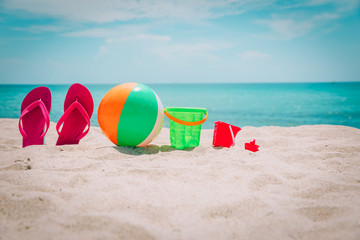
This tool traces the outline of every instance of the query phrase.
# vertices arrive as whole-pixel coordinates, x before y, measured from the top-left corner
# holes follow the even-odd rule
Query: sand
[[[360,239],[360,130],[352,127],[325,125],[290,127],[243,127],[236,138],[236,146],[229,149],[211,147],[213,130],[203,130],[200,147],[183,151],[170,148],[169,129],[164,129],[151,146],[143,148],[125,147],[116,147],[102,134],[100,128],[92,127],[90,132],[79,145],[55,146],[57,135],[53,122],[48,132],[45,145],[21,148],[21,137],[18,131],[16,119],[0,119],[0,239],[219,239]],[[244,150],[244,143],[253,139],[260,145],[260,151],[254,153]]]

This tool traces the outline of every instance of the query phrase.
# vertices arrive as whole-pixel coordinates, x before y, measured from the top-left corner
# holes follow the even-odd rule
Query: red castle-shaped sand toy
[[[215,124],[213,139],[213,145],[216,147],[225,147],[230,148],[230,146],[234,146],[235,144],[235,140],[236,134],[242,129],[238,127],[224,122],[218,121],[216,121]]]

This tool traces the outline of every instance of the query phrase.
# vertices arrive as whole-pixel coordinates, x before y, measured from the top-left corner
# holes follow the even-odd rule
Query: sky
[[[337,82],[360,81],[360,0],[304,0],[300,1],[226,0],[185,0],[181,1],[165,0],[132,1],[108,0],[0,0],[0,84],[69,84],[74,82],[85,83],[116,83],[121,82],[164,83],[285,82]]]

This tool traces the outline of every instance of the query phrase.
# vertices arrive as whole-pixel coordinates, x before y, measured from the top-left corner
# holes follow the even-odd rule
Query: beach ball
[[[98,122],[101,129],[105,136],[109,138],[113,143],[119,146],[146,146],[160,133],[164,119],[164,115],[163,106],[160,99],[154,91],[149,87],[145,85],[136,83],[126,83],[116,86],[107,92],[101,101],[98,110]]]

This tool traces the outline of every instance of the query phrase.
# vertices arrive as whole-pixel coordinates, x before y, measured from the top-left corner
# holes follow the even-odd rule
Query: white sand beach
[[[17,127],[18,119],[0,119],[0,239],[222,239],[360,239],[360,129],[342,126],[322,125],[291,127],[243,127],[236,137],[236,146],[229,148],[213,148],[212,143],[213,130],[203,130],[200,146],[186,151],[176,150],[169,146],[169,129],[163,129],[158,138],[148,148],[116,147],[103,135],[98,127],[92,127],[89,133],[78,145],[55,146],[57,135],[54,122],[47,133],[45,145],[22,148],[22,139]],[[253,139],[260,145],[260,150],[254,153],[244,149],[244,143]]]

